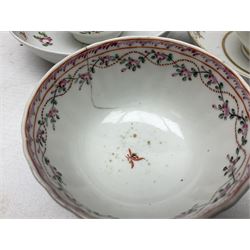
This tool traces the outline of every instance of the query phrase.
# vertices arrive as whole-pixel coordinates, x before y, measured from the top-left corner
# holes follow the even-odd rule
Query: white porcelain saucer
[[[56,63],[64,58],[69,55],[82,48],[87,46],[87,44],[80,43],[74,38],[70,32],[62,31],[19,31],[12,31],[11,34],[22,44],[26,46],[34,53],[40,57],[44,59],[53,63]],[[125,31],[119,36],[162,36],[168,32],[162,31]]]
[[[196,44],[217,56],[226,64],[234,69],[243,76],[250,78],[250,60],[242,53],[241,44],[237,36],[234,32],[221,32],[197,31],[188,32]]]

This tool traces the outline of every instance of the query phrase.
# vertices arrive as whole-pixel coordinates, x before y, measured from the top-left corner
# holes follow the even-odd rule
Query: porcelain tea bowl
[[[90,44],[117,37],[123,32],[121,31],[73,31],[71,32],[74,38],[80,42],[87,44]]]
[[[24,116],[22,130],[25,156],[36,178],[56,201],[82,218],[204,218],[211,217],[235,203],[248,188],[249,180],[249,158],[250,154],[249,131],[250,89],[241,77],[216,58],[202,49],[180,41],[170,39],[153,37],[122,37],[91,45],[69,56],[57,64],[44,76],[27,105]]]

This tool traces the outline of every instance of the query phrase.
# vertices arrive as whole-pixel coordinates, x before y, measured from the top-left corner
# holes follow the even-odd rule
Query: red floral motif
[[[100,65],[104,65],[108,66],[109,64],[109,62],[116,61],[118,57],[118,55],[114,56],[106,55],[108,56],[104,56],[99,58],[100,62]]]
[[[142,157],[139,157],[136,153],[132,153],[131,149],[129,147],[128,152],[129,152],[126,156],[127,159],[131,166],[132,169],[134,166],[134,161],[138,161],[146,159]]]
[[[87,84],[89,84],[89,81],[92,80],[92,77],[90,72],[85,72],[87,73],[79,74],[79,78],[85,81],[86,81]]]
[[[172,54],[168,54],[161,52],[157,52],[153,51],[151,53],[153,52],[153,56],[152,54],[151,59],[152,59],[156,60],[159,65],[162,61],[166,60],[169,61],[173,60],[172,59]]]
[[[50,37],[44,32],[38,32],[39,35],[34,35],[33,37],[41,42],[43,46],[46,46],[53,45],[52,41],[54,40]]]
[[[50,45],[52,41],[52,38],[50,37],[43,37],[45,38],[41,38],[40,40],[43,44],[47,44]]]
[[[57,117],[57,115],[59,111],[54,107],[52,107],[48,113],[47,117],[48,116],[50,118],[54,118],[56,115]]]
[[[125,58],[121,60],[120,64],[125,64],[125,68],[123,68],[122,67],[121,72],[124,72],[129,69],[129,70],[136,71],[137,68],[141,68],[140,61],[141,60],[134,59],[130,57],[126,58]]]
[[[246,123],[244,123],[241,129],[242,129],[242,136],[246,138],[248,133],[248,124]]]
[[[181,76],[183,81],[186,81],[187,79],[191,81],[192,79],[192,71],[188,70],[184,64],[178,65],[179,64],[175,64],[174,66],[176,69],[176,73],[173,73],[172,75],[173,77],[177,76]]]
[[[79,81],[77,81],[79,85],[79,90],[81,90],[84,84],[85,84],[89,85],[92,79],[92,76],[90,72],[85,72],[87,73],[80,74],[79,73],[78,78],[75,79]]]
[[[220,103],[217,107],[217,105],[212,105],[213,108],[218,110],[222,112],[219,114],[219,118],[227,120],[226,119],[229,117],[230,113],[230,110],[227,99],[226,101],[224,101],[221,105]]]
[[[207,84],[214,84],[218,83],[218,81],[216,77],[212,74],[209,74],[208,76],[208,80]]]
[[[68,82],[68,80],[64,79],[63,79],[58,83],[58,87],[63,89],[64,88],[65,88]]]

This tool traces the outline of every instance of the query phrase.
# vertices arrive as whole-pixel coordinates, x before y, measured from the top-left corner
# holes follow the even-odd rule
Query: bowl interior
[[[70,58],[60,66],[44,81],[31,102],[26,122],[26,135],[30,140],[29,156],[46,185],[69,207],[80,214],[96,217],[134,218],[165,218],[202,216],[225,202],[248,177],[247,173],[249,152],[248,135],[249,117],[249,94],[245,87],[220,63],[201,52],[188,46],[164,39],[136,38],[115,41],[97,45]],[[238,84],[238,92],[233,84]]]

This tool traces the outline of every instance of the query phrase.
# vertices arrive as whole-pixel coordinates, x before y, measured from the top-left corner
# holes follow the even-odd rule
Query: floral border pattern
[[[47,127],[51,124],[52,128],[55,129],[55,124],[60,118],[59,111],[56,107],[59,97],[67,93],[74,83],[78,85],[80,91],[85,84],[91,86],[92,82],[93,76],[97,69],[106,68],[118,63],[122,66],[121,72],[131,71],[134,72],[140,69],[142,65],[147,61],[160,66],[167,66],[171,65],[175,70],[172,75],[174,77],[181,77],[182,81],[192,81],[193,78],[199,77],[205,86],[218,95],[218,104],[213,104],[212,107],[219,112],[219,118],[225,120],[230,119],[235,121],[235,126],[237,147],[234,154],[227,154],[228,165],[223,168],[224,173],[229,179],[213,196],[209,202],[205,204],[197,204],[186,212],[181,213],[178,217],[187,217],[201,211],[209,205],[217,202],[236,186],[239,181],[236,176],[246,159],[246,153],[244,146],[247,142],[248,125],[249,119],[250,101],[248,92],[227,69],[202,53],[182,45],[177,45],[167,41],[155,41],[144,39],[140,40],[132,40],[106,43],[90,50],[84,51],[61,66],[59,72],[54,72],[51,76],[52,78],[46,81],[43,86],[45,91],[49,88],[49,83],[52,83],[54,88],[51,92],[51,96],[44,105],[51,105],[49,111],[44,115],[44,107],[42,111],[42,117],[38,122],[38,127],[35,139],[30,136],[30,143],[34,143],[38,145],[37,154],[42,153],[42,163],[46,170],[50,180],[53,180],[57,189],[66,193],[67,198],[71,197],[70,201],[76,206],[81,207],[73,197],[67,193],[62,179],[62,175],[56,168],[51,165],[49,159],[45,156],[46,149]],[[192,57],[201,57],[207,63],[209,62],[216,65],[216,72],[222,71],[225,79],[233,83],[236,90],[240,92],[244,102],[247,107],[247,111],[239,110],[239,106],[235,97],[229,92],[225,91],[223,82],[219,81],[212,72],[212,70],[203,66],[199,68],[197,64],[192,60],[184,59],[174,60],[173,56],[173,52],[177,53],[184,52],[191,54]],[[131,51],[119,56],[118,54],[97,56],[96,53],[102,51],[106,52],[114,47],[118,48],[124,46],[128,49],[135,45],[141,47],[150,47],[151,50],[145,50],[144,53],[137,51]],[[75,75],[68,75],[63,78],[55,76],[67,71],[68,66],[73,68],[76,65],[87,60],[86,72]],[[30,135],[31,123],[31,113],[27,120],[26,135]],[[232,108],[227,98],[229,97],[236,102],[236,106]],[[158,50],[159,45],[164,45],[163,51],[170,51],[170,53],[165,53]],[[33,112],[33,116],[35,113],[35,108],[36,104],[33,101]],[[35,146],[29,153],[34,153]],[[40,101],[41,95],[39,98],[34,100]],[[36,97],[40,94],[38,90]],[[237,136],[241,137],[240,142]],[[97,213],[95,216],[102,216]],[[192,66],[188,68],[187,64]],[[157,48],[152,48],[152,45]],[[94,211],[87,211],[92,213]]]
[[[49,46],[53,45],[53,39],[44,32],[40,32],[42,31],[38,32],[38,35],[33,35],[33,37],[39,41],[42,45],[46,47]]]

